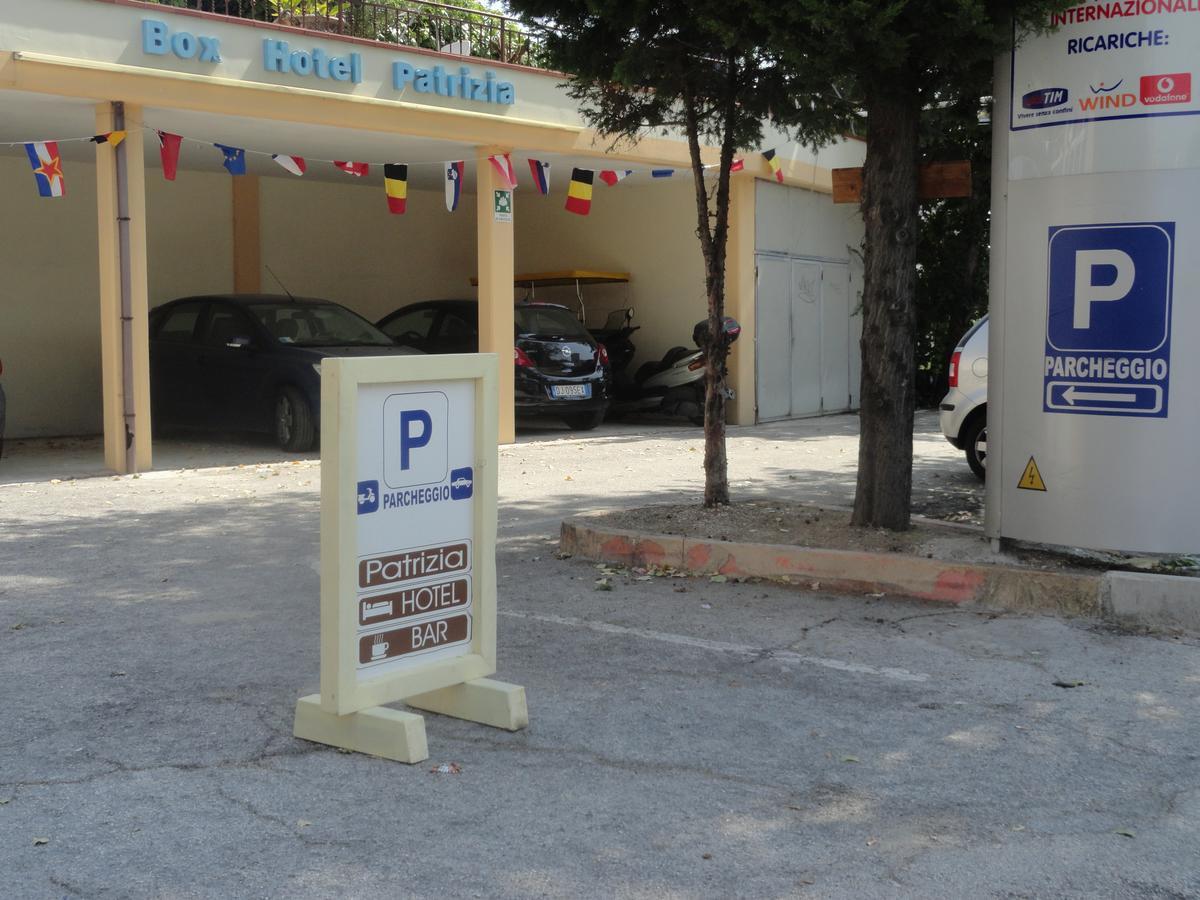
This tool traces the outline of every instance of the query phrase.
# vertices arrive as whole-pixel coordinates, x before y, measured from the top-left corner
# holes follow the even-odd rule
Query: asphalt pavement
[[[1200,895],[1200,641],[1126,634],[1088,622],[942,608],[883,597],[845,597],[773,585],[616,574],[598,591],[595,565],[556,557],[558,521],[578,512],[698,496],[702,445],[697,430],[629,425],[583,441],[549,430],[501,451],[499,678],[526,686],[532,724],[519,734],[428,715],[429,762],[412,767],[302,742],[290,736],[295,698],[318,690],[318,467],[311,458],[257,463],[253,446],[218,469],[155,472],[141,477],[15,482],[0,487],[0,893],[11,898],[238,897],[1191,897]],[[854,466],[854,419],[843,417],[730,431],[734,496],[779,496],[846,504]],[[966,509],[977,492],[962,461],[924,421],[918,440],[918,496]],[[429,771],[452,761],[460,774]]]

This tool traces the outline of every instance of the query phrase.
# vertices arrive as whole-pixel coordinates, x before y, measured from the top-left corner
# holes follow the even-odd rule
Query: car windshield
[[[390,346],[395,343],[376,327],[349,310],[335,304],[297,304],[282,302],[276,303],[251,304],[248,308],[252,313],[281,344],[315,347],[324,346]]]
[[[545,339],[549,338],[581,340],[586,341],[590,339],[586,328],[565,308],[550,306],[518,306],[515,310],[515,327],[518,336],[534,336]]]

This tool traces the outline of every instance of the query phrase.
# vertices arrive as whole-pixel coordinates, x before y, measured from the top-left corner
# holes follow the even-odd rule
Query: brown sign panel
[[[470,639],[470,615],[463,613],[443,618],[423,621],[359,638],[359,664],[364,665],[380,662],[411,654],[425,652],[462,643]]]
[[[360,559],[358,567],[358,584],[360,589],[387,585],[469,571],[470,567],[470,547],[467,541],[448,545],[397,551],[384,555]]]
[[[856,168],[836,168],[832,170],[833,203],[839,203],[862,202],[863,171],[861,167]]]
[[[972,189],[971,165],[969,161],[924,164],[918,168],[918,199],[923,200],[970,197]],[[833,168],[832,173],[833,203],[861,203],[863,187],[863,168]]]
[[[468,604],[470,600],[470,582],[467,577],[409,587],[396,591],[359,598],[359,625],[364,626],[378,625],[385,622],[451,610]]]

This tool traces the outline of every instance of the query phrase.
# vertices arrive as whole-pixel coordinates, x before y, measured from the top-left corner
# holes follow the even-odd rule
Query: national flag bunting
[[[357,177],[362,177],[369,174],[369,164],[364,162],[338,161],[334,161],[334,166],[344,172]]]
[[[599,174],[600,179],[608,186],[614,186],[621,181],[632,174],[632,170],[623,170],[619,171],[609,170],[602,170]]]
[[[654,169],[650,171],[653,178],[664,178],[671,177],[675,171],[674,169]]]
[[[165,180],[172,181],[176,179],[177,170],[180,153],[182,136],[161,131],[156,131],[160,144],[160,153]]]
[[[776,149],[771,149],[762,152],[762,156],[767,162],[777,182],[783,183],[784,177],[779,160],[776,158]]]
[[[445,199],[447,210],[451,212],[455,211],[460,202],[463,178],[465,173],[465,161],[459,160],[457,161],[448,161],[445,165]]]
[[[247,171],[246,164],[245,149],[232,147],[217,143],[213,145],[223,153],[223,165],[231,175],[240,176],[245,175]]]
[[[546,195],[549,193],[549,184],[551,163],[530,158],[528,161],[534,184],[539,194]]]
[[[65,183],[57,141],[26,143],[25,147],[34,172],[40,196],[48,198],[64,197],[66,193]]]
[[[93,136],[90,140],[94,143],[99,144],[110,144],[114,149],[126,138],[127,132],[122,130],[118,130]]]
[[[593,187],[594,170],[573,168],[565,205],[567,211],[580,215],[586,216],[590,211]]]
[[[494,155],[488,157],[489,162],[499,175],[502,182],[508,189],[515,190],[518,185],[512,162],[509,154],[504,154],[498,157]]]
[[[306,173],[307,167],[305,160],[301,157],[288,155],[277,154],[273,154],[272,158],[277,164],[290,173],[296,176],[302,176]]]
[[[389,211],[393,214],[402,214],[406,211],[408,167],[406,164],[385,164],[384,169],[385,189]]]
[[[731,173],[741,171],[744,169],[744,159],[736,159],[731,162],[730,171]]]

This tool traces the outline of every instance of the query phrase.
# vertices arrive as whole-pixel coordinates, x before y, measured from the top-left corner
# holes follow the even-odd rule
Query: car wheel
[[[980,480],[985,480],[986,474],[987,442],[987,423],[986,416],[981,415],[973,419],[965,428],[962,437],[962,442],[969,467]]]
[[[303,452],[312,448],[315,436],[315,429],[312,412],[307,401],[298,389],[289,386],[282,389],[277,397],[274,409],[274,431],[278,445],[283,450],[295,452]]]
[[[571,430],[586,431],[593,430],[600,425],[604,418],[605,414],[605,410],[597,410],[592,412],[566,415],[562,418]]]

